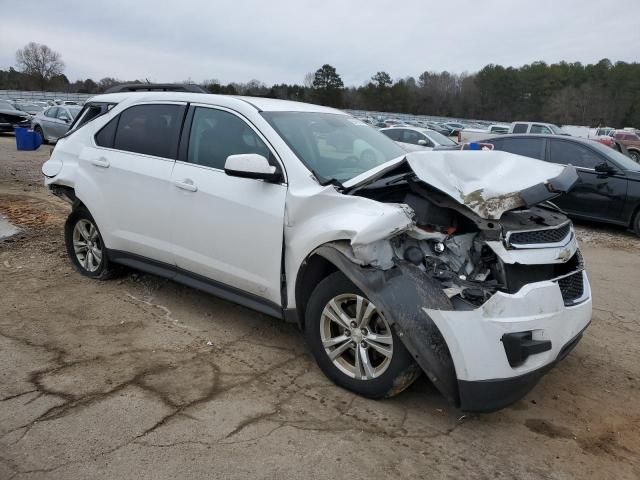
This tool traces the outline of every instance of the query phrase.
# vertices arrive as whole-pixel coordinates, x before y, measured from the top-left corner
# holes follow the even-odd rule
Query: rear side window
[[[502,144],[499,148],[500,149],[507,152],[541,160],[544,160],[545,156],[545,139],[541,138],[505,138],[500,140],[502,140]]]
[[[550,147],[550,161],[554,163],[563,164],[570,164],[577,167],[593,169],[597,165],[607,161],[592,150],[582,145],[570,141],[552,140]]]
[[[388,130],[383,130],[382,133],[391,139],[395,141],[400,141],[400,139],[402,135],[403,130],[401,129],[392,129]]]
[[[57,107],[51,107],[44,112],[45,116],[55,118],[57,115],[59,108]]]
[[[515,124],[513,131],[513,133],[527,133],[527,124]]]
[[[219,169],[224,169],[227,157],[231,155],[253,153],[261,155],[268,159],[270,158],[270,152],[268,148],[256,133],[250,128],[248,124],[234,114],[221,110],[199,107],[195,109],[191,127],[187,160],[191,163]]]
[[[114,149],[166,158],[175,159],[177,154],[179,136],[185,107],[178,105],[169,105],[151,104],[149,105],[140,105],[129,108],[120,114],[113,144]]]
[[[95,141],[97,145],[108,148],[113,148],[115,135],[118,123],[119,117],[115,117],[115,118],[108,122],[95,136]]]

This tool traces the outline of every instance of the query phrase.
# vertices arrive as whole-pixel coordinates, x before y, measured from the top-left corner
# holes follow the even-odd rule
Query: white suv
[[[320,106],[268,99],[171,92],[101,94],[87,102],[71,132],[61,139],[43,169],[49,189],[73,204],[65,229],[67,251],[76,270],[89,277],[106,279],[120,264],[163,276],[300,325],[322,371],[338,385],[374,399],[393,395],[408,387],[423,370],[450,402],[467,411],[494,411],[522,397],[538,379],[576,344],[591,318],[590,288],[571,223],[548,200],[571,187],[578,177],[573,169],[501,152],[467,151],[407,153],[386,136],[345,113]]]

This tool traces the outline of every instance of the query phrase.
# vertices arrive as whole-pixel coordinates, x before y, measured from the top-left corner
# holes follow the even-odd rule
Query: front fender
[[[429,277],[414,265],[404,261],[398,261],[392,269],[384,270],[357,265],[334,246],[327,244],[317,249],[314,253],[324,258],[333,264],[349,278],[376,305],[391,324],[394,331],[438,390],[454,405],[459,405],[459,397],[456,373],[447,344],[436,325],[423,309],[423,307],[439,310],[453,310],[453,306],[440,287]]]

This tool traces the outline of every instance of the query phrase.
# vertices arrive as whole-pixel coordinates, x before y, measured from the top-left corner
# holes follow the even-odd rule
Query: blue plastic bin
[[[32,130],[27,128],[19,127],[14,128],[15,132],[17,150],[37,150],[42,143],[42,139],[40,135]]]

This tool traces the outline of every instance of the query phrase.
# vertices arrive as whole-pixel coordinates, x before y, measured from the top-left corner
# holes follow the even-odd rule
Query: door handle
[[[197,187],[191,179],[186,179],[182,181],[175,181],[174,184],[176,187],[181,189],[193,192],[197,192]]]
[[[102,157],[95,159],[91,159],[90,162],[93,165],[98,167],[107,168],[110,166],[109,162],[106,158]]]

